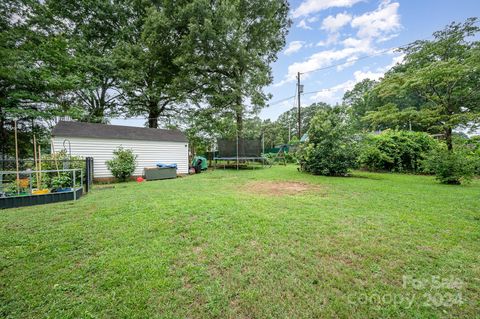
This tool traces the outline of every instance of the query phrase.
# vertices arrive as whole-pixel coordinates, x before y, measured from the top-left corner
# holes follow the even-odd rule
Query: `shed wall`
[[[143,167],[152,167],[159,163],[163,163],[167,164],[176,163],[178,167],[177,174],[188,174],[188,144],[181,142],[151,141],[110,139],[67,137],[55,136],[53,139],[54,147],[57,152],[64,149],[64,139],[70,141],[72,155],[86,157],[94,157],[94,178],[113,177],[105,164],[105,161],[112,159],[114,150],[121,146],[128,149],[132,149],[134,154],[137,155],[137,167],[133,175],[143,175]],[[65,144],[68,152],[68,143]]]

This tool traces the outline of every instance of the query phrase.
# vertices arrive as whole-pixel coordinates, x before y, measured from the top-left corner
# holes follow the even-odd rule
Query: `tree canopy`
[[[400,97],[405,101],[411,102],[409,107],[402,108],[394,101],[389,102],[373,111],[367,112],[365,119],[375,126],[379,126],[387,124],[413,122],[427,131],[433,133],[443,133],[449,150],[453,149],[452,134],[454,129],[464,127],[476,128],[480,120],[480,42],[474,38],[480,31],[476,18],[471,18],[463,23],[452,23],[443,30],[433,33],[434,39],[417,41],[401,49],[405,54],[404,63],[393,68],[373,90],[384,102],[394,97]],[[418,102],[416,106],[411,100]]]
[[[228,116],[236,122],[236,132],[243,132],[243,117],[254,116],[269,97],[262,89],[272,81],[270,63],[276,60],[277,54],[283,47],[290,22],[288,15],[288,4],[287,0],[183,1],[161,0],[157,1],[129,0],[61,0],[12,0],[0,3],[0,114],[3,145],[7,145],[13,119],[20,119],[20,130],[31,131],[33,122],[36,127],[48,126],[47,121],[55,121],[58,116],[68,116],[82,121],[107,123],[112,118],[121,115],[126,117],[137,116],[146,117],[148,127],[168,126],[165,122],[159,123],[160,118],[168,116],[184,117],[187,124],[191,113],[203,112],[219,123],[212,126],[223,126]],[[11,149],[3,147],[2,153],[11,153]]]

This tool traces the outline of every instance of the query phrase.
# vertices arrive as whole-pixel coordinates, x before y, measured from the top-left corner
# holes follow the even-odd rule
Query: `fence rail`
[[[0,171],[0,190],[5,196],[14,197],[15,195],[20,196],[21,191],[24,191],[28,195],[34,194],[34,186],[33,177],[38,174],[59,173],[66,173],[71,174],[71,185],[64,185],[60,188],[66,189],[64,188],[70,187],[72,188],[65,191],[74,192],[74,199],[76,199],[76,195],[77,185],[82,188],[84,184],[84,173],[82,169],[67,169],[45,170],[32,170],[28,169],[23,171]],[[14,176],[14,181],[16,181],[16,176],[21,176],[22,178],[18,182],[22,180],[26,180],[27,185],[23,185],[23,190],[21,188],[16,182],[16,190],[10,194],[8,192],[4,192],[3,182],[4,180],[4,176],[10,175]],[[79,180],[79,183],[76,181]]]
[[[55,160],[53,159],[41,159],[42,167],[53,168],[51,169],[39,170],[43,172],[52,172],[67,171],[72,169],[81,170],[82,174],[85,178],[83,179],[85,192],[89,192],[93,183],[93,179],[94,165],[93,158],[89,157],[85,159],[67,159],[69,158]],[[16,167],[16,159],[0,159],[0,173],[3,173],[0,179],[0,184],[11,182],[15,181],[15,176],[11,176],[11,178],[4,179],[3,175],[7,176],[17,172]],[[19,165],[18,170],[20,174],[26,174],[26,172],[35,172],[36,167],[34,159],[19,159]]]

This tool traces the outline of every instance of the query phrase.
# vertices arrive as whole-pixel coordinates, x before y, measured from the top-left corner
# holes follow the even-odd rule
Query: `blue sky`
[[[274,120],[282,113],[294,106],[293,98],[280,103],[276,102],[294,95],[296,82],[295,76],[297,72],[304,72],[338,63],[349,62],[338,67],[302,75],[303,92],[322,91],[302,96],[302,106],[321,101],[333,104],[340,102],[344,92],[349,89],[357,82],[367,78],[377,79],[394,64],[402,60],[402,55],[393,52],[379,53],[409,43],[418,39],[431,39],[431,34],[453,21],[459,22],[480,13],[480,1],[476,0],[298,0],[292,0],[290,4],[293,23],[288,36],[285,49],[278,54],[278,59],[272,66],[274,79],[272,84],[265,90],[273,95],[271,101],[272,105],[261,112],[261,118]],[[143,126],[144,120],[131,119],[129,120],[113,120],[112,124]],[[358,61],[354,59],[372,54],[374,57]]]
[[[266,90],[273,95],[272,103],[295,94],[295,74],[335,64],[352,61],[339,67],[326,70],[308,73],[301,76],[305,92],[324,90],[315,94],[302,95],[302,105],[308,105],[314,102],[321,101],[334,104],[341,101],[344,92],[357,82],[365,78],[378,78],[393,65],[403,59],[399,53],[374,54],[385,50],[403,45],[418,39],[431,39],[431,34],[453,21],[464,21],[466,18],[480,14],[480,1],[472,0],[407,0],[392,0],[388,1],[370,0],[304,0],[302,1],[290,1],[293,24],[288,35],[286,49],[278,55],[278,59],[272,66],[274,78],[274,83]],[[294,98],[262,110],[261,117],[275,119],[283,112],[292,107]],[[368,55],[375,55],[374,57],[354,62],[354,59]]]

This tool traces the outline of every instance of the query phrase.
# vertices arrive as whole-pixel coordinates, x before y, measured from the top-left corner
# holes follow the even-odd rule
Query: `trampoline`
[[[262,140],[251,140],[240,138],[232,140],[222,139],[217,140],[218,149],[218,153],[214,157],[215,168],[217,167],[218,161],[226,161],[227,163],[230,161],[235,161],[236,168],[239,169],[240,164],[248,163],[249,161],[254,162],[258,162],[262,163],[262,168],[265,164],[266,160],[262,155],[263,151]],[[224,170],[228,164],[225,163],[224,162]]]

